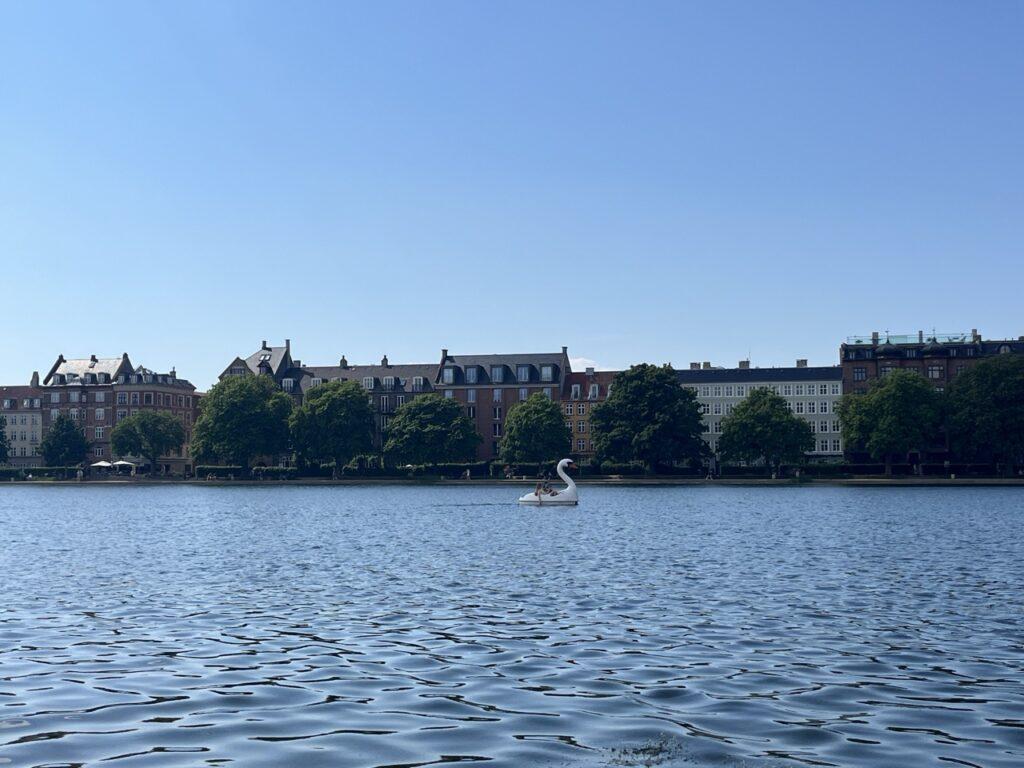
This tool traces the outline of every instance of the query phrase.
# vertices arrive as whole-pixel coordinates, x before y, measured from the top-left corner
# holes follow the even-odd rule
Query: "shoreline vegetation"
[[[804,477],[724,477],[708,478],[669,476],[611,476],[603,477],[575,478],[578,486],[654,487],[663,486],[760,486],[783,487],[807,486],[914,487],[1024,487],[1024,477],[928,477],[916,476]],[[169,477],[163,478],[135,477],[75,479],[38,478],[0,483],[0,488],[7,486],[170,486],[179,485],[212,486],[419,486],[490,486],[516,488],[535,484],[535,478],[527,477],[510,479],[498,478],[456,479],[420,476],[416,477],[357,477],[347,478],[301,477],[289,479],[238,479],[218,478],[212,479]]]

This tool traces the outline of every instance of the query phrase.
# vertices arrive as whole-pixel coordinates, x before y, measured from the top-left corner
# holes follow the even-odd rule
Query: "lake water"
[[[507,767],[843,765],[847,766],[1022,766],[1024,762],[1024,489],[729,488],[583,488],[578,509],[517,508],[518,487],[48,487],[0,486],[0,764],[19,766],[416,766],[459,762]]]

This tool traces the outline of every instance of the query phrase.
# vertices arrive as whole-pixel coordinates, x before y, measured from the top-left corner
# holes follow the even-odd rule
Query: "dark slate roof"
[[[825,366],[823,367],[783,367],[742,369],[738,368],[723,369],[719,368],[692,370],[686,369],[677,371],[678,380],[683,384],[729,383],[813,381],[831,380],[840,381],[842,377],[842,368],[838,366]]]
[[[282,378],[291,378],[297,381],[300,390],[304,392],[309,389],[313,378],[320,378],[324,382],[332,380],[350,380],[362,384],[362,379],[373,376],[376,388],[382,386],[383,377],[392,377],[396,379],[394,392],[412,392],[412,379],[419,377],[424,378],[424,391],[430,391],[438,368],[435,363],[423,364],[366,365],[332,366],[305,366],[301,368],[290,368],[284,373]]]
[[[563,374],[570,372],[565,352],[548,353],[498,354],[474,355],[447,355],[441,365],[435,366],[436,381],[440,382],[443,367],[452,366],[464,370],[475,365],[479,370],[477,384],[490,384],[490,370],[492,366],[503,366],[508,372],[502,384],[515,384],[516,365],[529,365],[535,368],[538,374],[535,380],[531,377],[531,383],[541,383],[555,385],[561,384]],[[539,372],[541,365],[553,365],[555,369],[552,382],[540,382]],[[465,380],[458,380],[455,385],[465,384]]]
[[[44,384],[50,384],[56,376],[65,376],[77,382],[81,382],[87,374],[95,374],[106,373],[112,381],[121,373],[129,374],[133,369],[126,353],[120,357],[110,358],[97,358],[93,357],[65,360],[61,354],[44,380]]]
[[[290,349],[286,346],[272,346],[270,347],[262,348],[249,356],[244,361],[247,367],[255,374],[259,374],[261,359],[266,356],[272,374],[276,376],[279,372]]]

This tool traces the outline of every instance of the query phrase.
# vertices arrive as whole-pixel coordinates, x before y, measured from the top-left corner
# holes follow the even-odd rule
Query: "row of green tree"
[[[943,451],[961,461],[998,464],[1008,471],[1024,463],[1024,357],[1007,355],[988,359],[960,375],[944,393],[936,390],[916,372],[896,371],[873,383],[866,393],[845,395],[838,409],[848,450],[863,452],[890,467],[913,451]],[[192,440],[192,455],[199,462],[218,462],[248,467],[260,459],[293,452],[301,464],[333,464],[336,473],[356,458],[374,453],[374,412],[365,391],[355,382],[328,382],[310,391],[298,408],[268,377],[231,377],[215,385],[202,401]],[[593,409],[590,424],[596,456],[600,461],[639,462],[649,469],[684,463],[699,465],[709,458],[700,406],[693,391],[680,385],[672,367],[641,364],[617,375],[608,398]],[[755,390],[722,420],[719,453],[722,461],[763,464],[768,472],[802,460],[815,446],[809,423],[790,412],[784,399],[767,388]],[[457,401],[431,394],[418,397],[400,407],[387,427],[382,453],[390,465],[426,465],[473,460],[480,437]],[[510,411],[499,445],[500,460],[516,464],[540,464],[561,458],[571,452],[571,435],[559,404],[538,393]],[[156,467],[158,458],[181,448],[185,436],[180,422],[168,413],[142,412],[119,423],[111,434],[115,454],[145,457]],[[90,446],[77,423],[61,416],[51,426],[40,447],[47,465],[69,466],[84,462]],[[0,428],[0,460],[7,459],[6,433]]]

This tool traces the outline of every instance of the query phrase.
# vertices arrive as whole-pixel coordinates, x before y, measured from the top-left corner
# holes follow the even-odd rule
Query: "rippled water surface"
[[[0,487],[0,764],[19,766],[414,766],[451,762],[505,766],[688,766],[693,765],[1024,766],[1024,543],[1024,489],[692,488],[583,488],[578,509],[540,510],[510,504],[520,489],[483,487],[418,488],[22,487]]]

